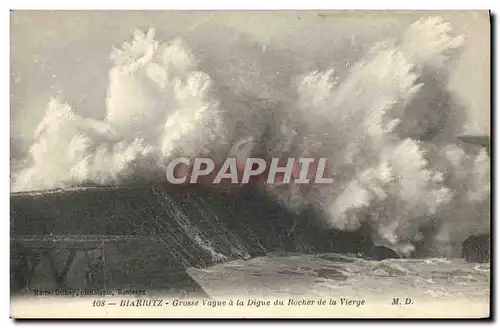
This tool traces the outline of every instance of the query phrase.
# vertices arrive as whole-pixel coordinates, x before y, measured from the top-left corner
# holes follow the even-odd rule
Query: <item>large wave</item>
[[[66,187],[85,184],[114,185],[142,179],[155,181],[163,177],[166,163],[174,157],[210,156],[221,162],[228,156],[301,157],[328,157],[328,170],[334,180],[332,185],[262,185],[265,192],[296,212],[312,207],[329,227],[344,230],[356,230],[363,224],[370,226],[375,242],[392,245],[407,255],[432,235],[428,250],[435,255],[450,255],[451,245],[472,231],[489,230],[489,155],[483,150],[466,148],[453,138],[462,131],[466,116],[464,107],[448,85],[454,57],[458,57],[465,38],[454,34],[449,24],[436,16],[417,21],[398,35],[380,42],[353,62],[346,63],[332,57],[326,70],[300,71],[299,66],[283,70],[284,63],[295,64],[284,56],[281,63],[279,52],[261,48],[250,53],[235,49],[231,52],[218,49],[212,58],[199,60],[185,39],[178,38],[164,43],[156,41],[153,28],[145,33],[135,30],[132,41],[113,49],[104,121],[81,117],[67,104],[52,98],[34,135],[35,141],[30,150],[29,166],[15,173],[13,191]]]

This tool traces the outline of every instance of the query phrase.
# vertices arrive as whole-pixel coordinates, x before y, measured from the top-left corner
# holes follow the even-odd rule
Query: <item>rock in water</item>
[[[402,257],[394,250],[388,247],[382,246],[374,246],[368,250],[365,255],[369,259],[378,261],[391,258],[398,259]]]
[[[467,262],[471,262],[482,263],[490,261],[490,238],[489,234],[480,234],[476,235],[472,235],[462,242],[462,256]]]

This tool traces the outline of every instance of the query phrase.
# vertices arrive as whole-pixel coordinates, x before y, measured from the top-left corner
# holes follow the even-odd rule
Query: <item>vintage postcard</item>
[[[484,11],[39,11],[12,10],[11,14],[10,261],[11,317],[28,318],[490,318],[490,12]]]

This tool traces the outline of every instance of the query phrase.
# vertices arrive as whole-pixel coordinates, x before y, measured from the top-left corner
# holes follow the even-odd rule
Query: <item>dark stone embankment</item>
[[[472,235],[462,242],[462,257],[468,262],[484,263],[490,261],[490,253],[491,243],[489,234],[480,234],[476,235]]]

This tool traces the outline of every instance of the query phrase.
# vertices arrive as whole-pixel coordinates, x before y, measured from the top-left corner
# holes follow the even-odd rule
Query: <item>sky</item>
[[[158,39],[168,40],[176,36],[188,36],[192,34],[211,43],[216,47],[225,47],[227,33],[219,38],[214,26],[223,26],[226,31],[234,31],[234,35],[245,34],[263,47],[269,44],[292,50],[305,56],[328,56],[335,46],[337,39],[347,39],[372,41],[387,33],[397,32],[420,17],[435,14],[422,12],[361,12],[269,11],[265,12],[205,11],[184,12],[180,11],[12,11],[11,19],[11,137],[21,144],[29,144],[35,127],[42,117],[49,97],[58,97],[66,101],[79,112],[91,117],[102,118],[109,69],[112,65],[109,56],[111,48],[129,39],[134,28],[146,29],[150,27],[156,28]],[[466,38],[464,51],[457,60],[450,87],[457,91],[468,108],[468,120],[463,133],[476,134],[489,134],[490,116],[490,30],[488,12],[448,12],[438,13],[450,22],[455,30]]]

